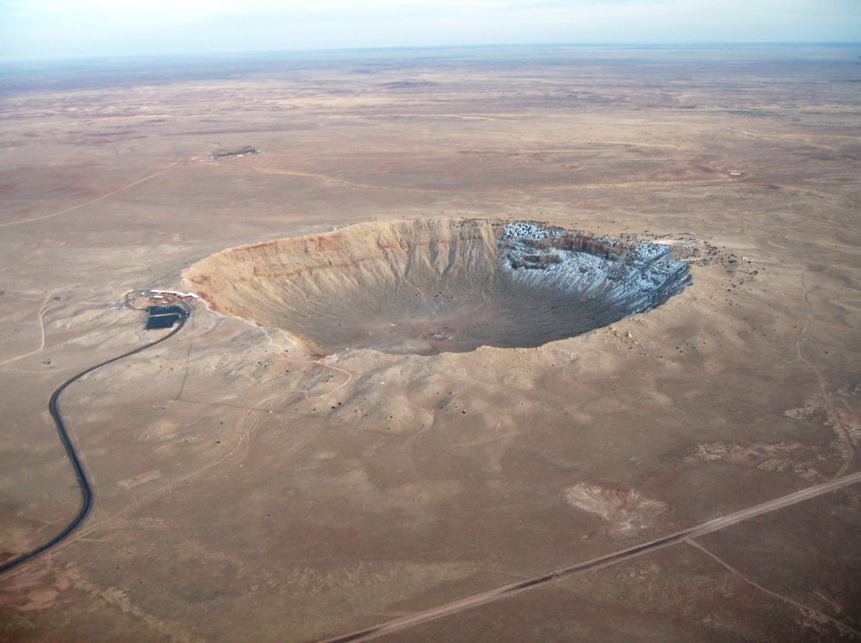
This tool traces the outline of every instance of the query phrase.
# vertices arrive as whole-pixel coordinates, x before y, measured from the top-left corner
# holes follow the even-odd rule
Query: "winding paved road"
[[[186,314],[180,317],[179,323],[171,332],[156,340],[84,370],[66,381],[54,391],[49,403],[49,411],[54,421],[62,443],[75,471],[82,498],[81,508],[73,520],[56,536],[52,540],[21,556],[0,565],[0,574],[11,570],[41,554],[65,540],[86,518],[92,507],[93,499],[92,488],[61,416],[58,402],[61,395],[70,385],[90,373],[102,367],[128,357],[167,340],[181,331],[191,311],[186,310]],[[182,304],[183,309],[187,309],[187,305]],[[126,303],[131,306],[127,296]]]
[[[563,577],[612,565],[645,553],[717,531],[751,518],[808,500],[846,486],[861,483],[861,472],[857,472],[774,499],[763,503],[642,544],[574,565],[570,567],[505,586],[426,611],[328,639],[323,643],[344,643],[366,640],[408,628],[435,619],[483,605]],[[92,508],[93,498],[91,486],[61,416],[58,402],[61,395],[69,386],[86,375],[102,367],[128,357],[167,340],[182,330],[191,311],[184,305],[186,312],[172,331],[161,338],[91,367],[70,378],[54,391],[49,403],[49,410],[70,460],[74,468],[82,495],[82,505],[74,519],[52,540],[17,558],[0,565],[0,574],[17,567],[62,542],[84,521]]]

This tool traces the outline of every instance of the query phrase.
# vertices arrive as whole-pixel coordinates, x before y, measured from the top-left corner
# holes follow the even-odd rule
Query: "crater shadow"
[[[646,244],[630,246],[614,240],[527,223],[478,220],[436,219],[362,224],[327,233],[229,249],[206,258],[185,270],[185,280],[215,311],[244,318],[261,326],[283,328],[314,353],[325,354],[360,348],[398,354],[433,354],[443,352],[467,352],[484,345],[504,348],[533,347],[586,332],[658,306],[691,283],[688,265],[673,258],[669,246]]]

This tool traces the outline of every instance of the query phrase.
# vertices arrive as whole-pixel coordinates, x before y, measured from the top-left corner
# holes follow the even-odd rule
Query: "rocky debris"
[[[501,270],[510,272],[514,280],[531,288],[566,292],[604,307],[611,306],[615,314],[624,312],[619,318],[648,310],[662,303],[692,283],[688,265],[673,258],[671,246],[655,244],[640,244],[632,247],[606,238],[561,231],[543,229],[535,224],[513,223],[507,225],[500,238],[499,260],[498,264]]]
[[[261,326],[278,327],[288,331],[299,343],[316,346],[314,351],[329,354],[349,348],[368,348],[389,353],[469,352],[480,346],[533,347],[593,330],[660,305],[691,283],[687,264],[672,258],[670,245],[622,243],[616,240],[529,223],[440,218],[405,222],[385,222],[356,225],[333,232],[228,249],[191,266],[183,275],[212,310],[245,318]]]
[[[578,509],[596,515],[609,524],[612,531],[627,532],[639,530],[652,526],[669,508],[665,502],[647,497],[637,490],[618,487],[607,487],[583,482],[567,488],[563,493],[565,500]]]

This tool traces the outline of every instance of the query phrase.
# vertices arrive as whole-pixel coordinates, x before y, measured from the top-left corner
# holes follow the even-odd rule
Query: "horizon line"
[[[114,54],[39,56],[10,58],[0,57],[0,65],[28,63],[32,64],[65,62],[110,61],[179,58],[226,57],[241,57],[291,54],[295,55],[312,54],[351,54],[380,52],[437,51],[462,49],[525,48],[597,48],[634,49],[638,48],[659,49],[706,49],[710,48],[781,47],[803,46],[808,47],[844,47],[861,46],[861,41],[771,41],[761,42],[742,42],[662,43],[629,42],[559,43],[502,43],[480,44],[412,45],[399,45],[368,47],[349,47],[243,50],[216,50],[191,52]]]

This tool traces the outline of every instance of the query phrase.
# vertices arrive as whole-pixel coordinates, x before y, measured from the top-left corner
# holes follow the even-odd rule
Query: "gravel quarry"
[[[390,354],[430,354],[471,351],[481,346],[530,348],[584,333],[658,306],[692,283],[687,264],[673,258],[670,246],[650,244],[628,245],[615,240],[528,223],[479,220],[440,219],[361,224],[332,232],[229,249],[198,262],[185,272],[186,282],[216,311],[243,318],[261,326],[282,328],[310,353],[321,355],[352,349],[371,349]]]

